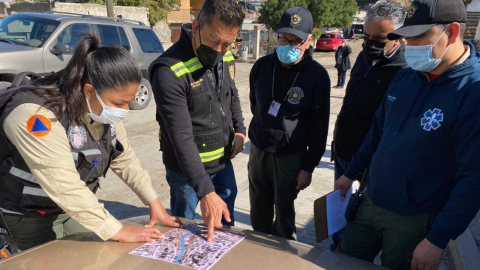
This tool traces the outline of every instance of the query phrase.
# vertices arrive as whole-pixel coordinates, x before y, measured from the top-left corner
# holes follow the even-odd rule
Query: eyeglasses
[[[282,37],[278,37],[277,44],[281,46],[290,45],[290,44],[294,47],[299,47],[303,45],[306,41],[307,40],[300,40],[298,39],[294,40],[290,40]]]

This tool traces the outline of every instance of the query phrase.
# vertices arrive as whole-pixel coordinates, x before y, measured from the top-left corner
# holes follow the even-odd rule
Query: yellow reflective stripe
[[[233,55],[231,51],[227,51],[224,57],[223,56],[223,61],[226,62],[234,61],[234,59]]]
[[[184,67],[185,66],[183,62],[179,62],[181,63],[178,63],[171,67],[171,70],[175,72],[175,70],[181,67]]]
[[[190,72],[189,70],[185,68],[186,69],[183,69],[180,71],[174,74],[178,75],[177,76],[177,77],[181,77],[183,75],[187,73],[191,73]]]
[[[202,163],[210,162],[211,161],[216,160],[224,156],[224,148],[221,148],[214,151],[202,153],[200,153],[200,158],[201,156]]]
[[[194,57],[186,62],[182,62],[178,63],[171,67],[171,70],[179,77],[185,74],[194,72],[195,71],[204,67],[203,66],[197,57]]]
[[[224,152],[224,148],[223,147],[219,149],[214,151],[208,152],[200,153],[200,157],[205,157],[214,155]]]
[[[218,156],[210,157],[212,158],[202,159],[202,163],[210,162],[211,161],[216,160],[224,156],[224,153],[219,154]]]
[[[184,62],[185,67],[186,66],[188,66],[197,61],[198,61],[200,60],[196,57],[189,60],[190,61]]]
[[[204,67],[200,64],[197,65],[188,69],[188,70],[192,73],[197,70],[202,68]]]

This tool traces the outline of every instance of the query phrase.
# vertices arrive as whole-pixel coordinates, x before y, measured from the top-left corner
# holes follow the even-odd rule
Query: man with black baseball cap
[[[250,125],[249,136],[251,142],[249,164],[250,213],[253,230],[269,233],[289,239],[296,239],[294,202],[299,192],[310,185],[313,172],[325,151],[329,123],[330,103],[330,80],[327,71],[317,62],[312,59],[313,50],[310,46],[312,37],[313,23],[310,12],[302,7],[295,7],[288,10],[283,14],[278,32],[277,51],[258,60],[253,67],[250,76],[250,98],[253,117]],[[275,223],[271,225],[275,215]]]
[[[462,0],[417,0],[412,3],[403,26],[389,35],[389,40],[404,36],[408,42],[405,53],[408,68],[402,69],[391,83],[384,100],[377,111],[370,131],[345,173],[335,184],[335,189],[341,189],[344,195],[356,174],[363,172],[369,166],[366,191],[362,193],[363,200],[353,222],[348,222],[337,252],[370,261],[382,250],[381,261],[384,266],[394,269],[417,269],[424,270],[439,269],[447,243],[462,234],[480,209],[479,161],[480,138],[480,55],[471,43],[463,40],[466,17],[465,5]]]

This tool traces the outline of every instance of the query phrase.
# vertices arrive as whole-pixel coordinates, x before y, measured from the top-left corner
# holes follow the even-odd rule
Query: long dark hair
[[[48,109],[56,111],[58,121],[67,114],[70,121],[83,116],[86,112],[86,100],[84,94],[84,87],[85,83],[90,83],[100,95],[104,90],[123,92],[125,87],[133,83],[139,83],[142,78],[142,74],[138,66],[129,52],[122,47],[102,47],[98,38],[92,33],[84,33],[84,37],[78,44],[71,59],[63,70],[43,78],[35,79],[28,85],[22,87],[20,91],[34,91],[41,96],[46,98],[47,102],[43,105]]]

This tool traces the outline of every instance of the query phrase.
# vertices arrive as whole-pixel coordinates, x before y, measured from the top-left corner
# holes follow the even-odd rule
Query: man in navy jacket
[[[362,195],[363,201],[353,222],[348,222],[337,252],[372,261],[382,249],[382,265],[394,269],[438,269],[448,242],[463,233],[480,208],[480,168],[479,163],[480,137],[480,55],[471,43],[462,41],[465,29],[466,11],[462,0],[417,0],[412,3],[403,27],[388,35],[391,40],[403,35],[408,40],[405,55],[408,67],[400,71],[392,82],[382,104],[377,111],[372,127],[364,142],[345,173],[335,184],[335,189],[342,189],[344,197],[355,175],[369,167],[366,190]]]

